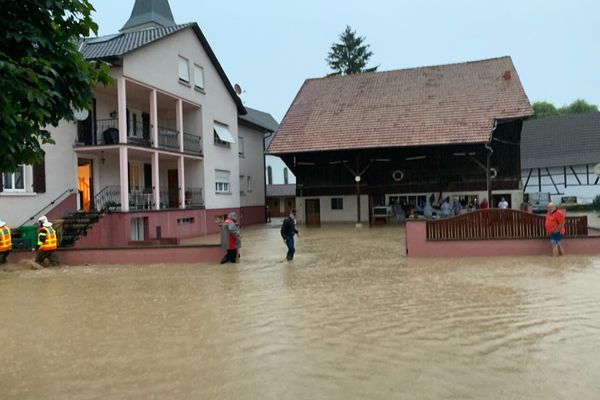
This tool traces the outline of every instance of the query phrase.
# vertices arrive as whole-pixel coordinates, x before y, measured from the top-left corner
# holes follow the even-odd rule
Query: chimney
[[[511,80],[512,76],[512,72],[510,70],[506,70],[503,75],[504,80]]]

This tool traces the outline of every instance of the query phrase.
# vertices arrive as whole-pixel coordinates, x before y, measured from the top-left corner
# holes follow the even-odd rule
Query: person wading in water
[[[295,251],[294,242],[294,235],[299,235],[298,231],[295,224],[296,210],[292,209],[290,212],[289,217],[284,220],[281,230],[281,235],[288,249],[286,259],[289,261],[293,260],[294,255]]]
[[[546,215],[545,227],[546,231],[550,237],[550,241],[552,245],[552,256],[555,257],[560,255],[564,255],[564,251],[561,242],[566,232],[565,225],[565,216],[563,212],[557,208],[556,203],[550,202],[547,206],[548,211]]]
[[[225,249],[226,253],[222,259],[220,264],[224,264],[228,262],[236,263],[238,258],[238,250],[241,246],[241,239],[239,227],[237,225],[237,214],[234,212],[230,212],[221,226],[221,247]]]

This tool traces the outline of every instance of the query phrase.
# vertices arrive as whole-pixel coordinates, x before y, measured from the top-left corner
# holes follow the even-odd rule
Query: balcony
[[[94,197],[93,205],[98,212],[114,211],[120,211],[120,197],[121,191],[119,185],[112,185],[106,187]],[[142,189],[138,190],[134,189],[129,191],[129,211],[150,210],[155,209],[152,193]],[[179,193],[176,191],[170,191],[164,187],[159,189],[160,201],[160,209],[174,209],[179,208]],[[185,190],[185,208],[204,207],[203,192],[202,188],[191,188],[187,187]]]
[[[119,122],[117,118],[111,119],[96,120],[95,122],[87,121],[77,123],[77,137],[75,147],[116,145],[119,144]],[[140,121],[128,121],[127,128],[128,133],[127,138],[127,143],[131,145],[152,148],[152,143],[150,137],[150,123],[146,120]],[[178,134],[175,130],[158,126],[158,143],[156,147],[165,150],[179,152],[180,150]],[[184,153],[198,155],[202,155],[202,148],[201,137],[185,133],[183,134],[184,148]]]

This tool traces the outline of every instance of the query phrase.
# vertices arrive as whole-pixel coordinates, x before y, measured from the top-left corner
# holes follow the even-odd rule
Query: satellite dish
[[[89,111],[85,109],[83,110],[73,109],[74,118],[78,121],[82,121],[86,120],[89,116]]]
[[[599,177],[600,177],[600,163],[599,163],[594,166],[594,174]]]
[[[236,83],[234,86],[234,89],[238,96],[242,94],[242,89],[240,85]]]

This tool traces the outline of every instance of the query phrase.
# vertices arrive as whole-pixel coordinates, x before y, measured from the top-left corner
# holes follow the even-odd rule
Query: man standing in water
[[[286,259],[289,261],[293,260],[294,255],[295,251],[294,242],[294,235],[299,233],[295,226],[295,222],[296,212],[294,208],[290,212],[289,217],[284,220],[281,230],[281,235],[288,249]]]
[[[235,212],[231,212],[224,221],[221,226],[221,247],[225,249],[226,253],[222,259],[220,264],[224,264],[228,262],[236,263],[238,258],[238,250],[241,246],[241,239],[239,227],[237,225],[237,215]]]
[[[565,216],[563,212],[556,207],[555,203],[551,202],[547,206],[548,211],[546,215],[545,228],[550,237],[550,241],[552,245],[552,256],[555,257],[559,255],[564,255],[564,251],[561,242],[566,232],[565,225]]]
[[[54,254],[58,246],[58,242],[56,232],[53,227],[53,224],[48,220],[46,216],[43,216],[38,219],[39,228],[37,244],[33,250],[37,250],[35,262],[40,265],[46,260],[48,260],[51,266],[58,266],[59,264],[55,254]]]

